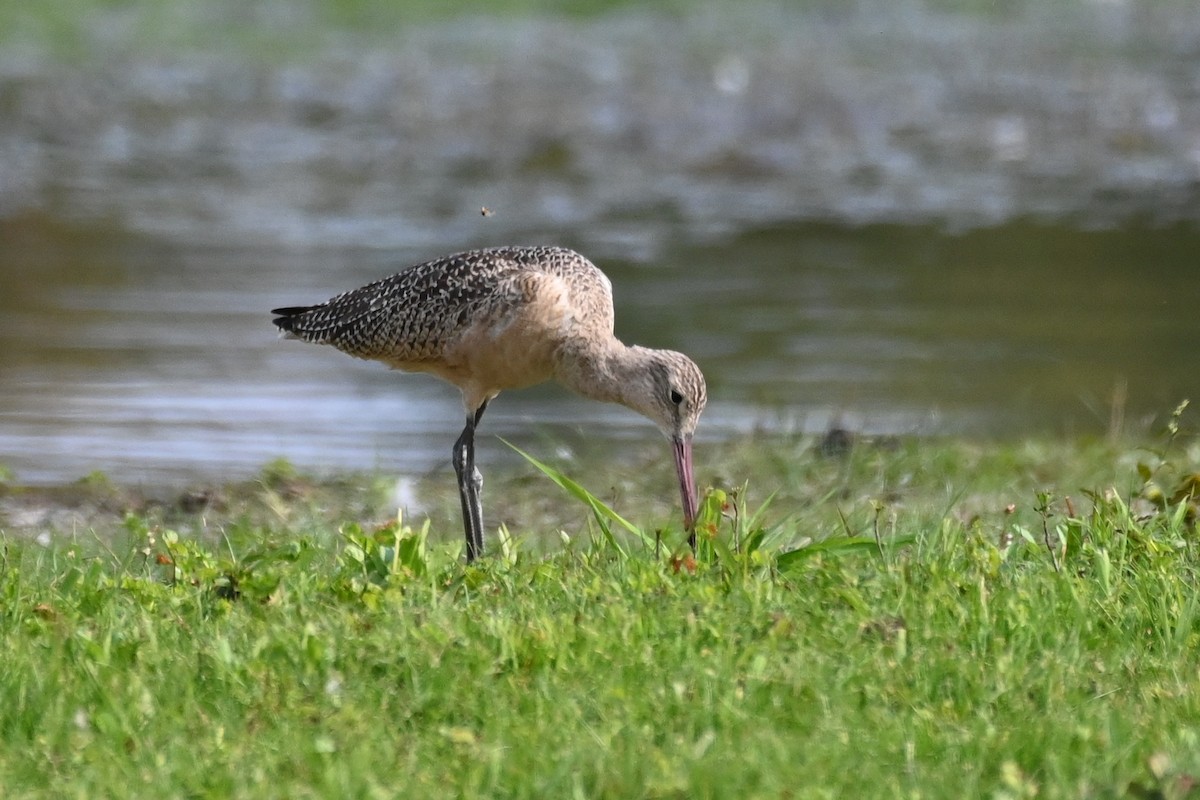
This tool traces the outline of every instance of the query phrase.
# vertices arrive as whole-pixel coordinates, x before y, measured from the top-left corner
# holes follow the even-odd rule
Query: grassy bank
[[[202,4],[165,0],[150,2],[131,0],[41,0],[36,3],[0,2],[0,47],[11,47],[25,57],[35,52],[82,64],[99,55],[118,56],[139,53],[178,57],[181,53],[202,52],[252,60],[307,57],[315,47],[333,44],[344,48],[346,38],[385,45],[411,33],[414,27],[464,19],[505,21],[514,19],[583,20],[630,11],[681,17],[736,5],[726,0],[700,4],[678,0],[411,0],[400,4],[389,0],[310,0],[273,4],[215,0]],[[984,19],[1011,19],[1048,5],[1044,0],[930,0],[927,4],[934,13]],[[752,13],[774,14],[777,8],[812,16],[815,25],[848,11],[840,0],[775,0],[750,7]],[[1187,16],[1193,9],[1191,0],[1155,0],[1154,13]],[[1080,0],[1055,0],[1051,5],[1068,13],[1088,5]],[[880,13],[891,9],[886,0],[878,0]]]
[[[671,517],[669,464],[603,465],[570,470],[646,536],[629,534],[598,504],[596,514],[526,466],[488,483],[489,513],[509,521],[514,534],[479,566],[463,567],[448,476],[430,478],[430,519],[394,520],[388,482],[375,477],[318,482],[275,464],[256,482],[154,500],[100,480],[54,492],[7,487],[0,584],[0,783],[7,798],[52,796],[281,797],[1187,797],[1200,771],[1200,639],[1194,489],[1200,445],[1180,435],[1146,446],[1077,441],[1006,444],[925,441],[757,440],[700,449],[701,479],[735,491],[709,500],[698,555],[692,560]],[[67,531],[27,513],[42,503],[87,512],[87,522]]]
[[[385,42],[410,33],[413,27],[467,18],[503,20],[541,16],[551,19],[585,19],[634,7],[661,13],[683,14],[693,6],[673,0],[633,3],[626,0],[431,0],[415,0],[399,3],[382,0],[318,0],[272,5],[217,0],[201,5],[171,1],[114,3],[110,0],[46,0],[38,3],[0,3],[0,44],[44,51],[71,62],[100,54],[141,53],[175,54],[188,51],[228,54],[251,59],[301,57],[315,46],[349,36],[359,41]]]

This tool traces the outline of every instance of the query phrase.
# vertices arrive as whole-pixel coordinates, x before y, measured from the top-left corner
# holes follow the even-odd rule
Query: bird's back
[[[415,369],[443,359],[468,335],[488,327],[498,330],[541,298],[550,285],[564,294],[562,301],[581,325],[611,335],[613,325],[611,287],[605,275],[582,255],[562,247],[504,247],[461,252],[416,265],[389,277],[339,295],[320,305],[276,309],[276,324],[291,337],[332,346],[357,357],[382,361],[401,368]]]

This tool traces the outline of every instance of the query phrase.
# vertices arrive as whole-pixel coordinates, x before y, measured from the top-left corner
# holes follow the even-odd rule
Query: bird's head
[[[705,407],[707,400],[705,380],[698,366],[688,357],[678,352],[634,347],[643,363],[636,385],[626,388],[625,403],[654,422],[672,443],[681,492],[685,526],[690,530],[694,523],[698,506],[692,463],[692,439],[699,418]]]
[[[638,385],[626,387],[626,404],[654,422],[668,439],[691,438],[707,401],[705,380],[698,366],[685,354],[667,350],[655,350],[634,346],[631,350],[638,351],[640,364]]]

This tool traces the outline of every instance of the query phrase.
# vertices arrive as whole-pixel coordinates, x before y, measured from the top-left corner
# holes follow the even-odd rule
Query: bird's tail
[[[296,306],[272,309],[271,313],[277,315],[273,320],[273,324],[277,326],[285,338],[302,338],[297,331],[297,323],[302,316],[319,306]]]

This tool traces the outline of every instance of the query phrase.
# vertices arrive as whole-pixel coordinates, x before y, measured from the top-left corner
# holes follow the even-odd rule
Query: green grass
[[[97,58],[124,58],[138,54],[178,59],[182,54],[199,53],[249,61],[305,60],[327,46],[345,49],[347,36],[361,46],[394,47],[419,26],[450,23],[463,18],[585,20],[633,10],[680,17],[697,12],[697,3],[684,0],[404,0],[318,0],[272,3],[214,0],[196,4],[176,0],[0,0],[0,47],[14,47],[18,53],[94,67]],[[1046,4],[1046,0],[929,0],[939,12],[980,17],[1009,17]],[[784,0],[763,5],[768,10],[778,6],[820,18],[846,11],[841,0]],[[1192,10],[1192,0],[1155,0],[1156,6],[1184,13]],[[1083,0],[1054,0],[1066,10],[1081,5]],[[735,6],[730,0],[715,0],[710,7]],[[879,0],[880,9],[888,6],[886,0]]]
[[[431,521],[394,518],[380,478],[314,482],[277,463],[258,480],[182,504],[144,502],[95,476],[54,501],[97,510],[87,528],[34,542],[41,529],[7,530],[0,570],[0,781],[5,797],[999,797],[1187,797],[1200,770],[1200,609],[1194,497],[1200,446],[1179,434],[1158,450],[1099,442],[883,441],[824,456],[813,439],[762,439],[698,449],[702,480],[749,475],[751,485],[709,494],[693,559],[669,507],[670,465],[605,465],[571,472],[580,484],[610,487],[603,500],[544,467],[568,493],[521,465],[489,482],[487,509],[526,534],[491,539],[493,555],[478,566],[464,567],[451,491],[436,499]],[[8,484],[6,508],[49,496]],[[102,509],[133,509],[119,522]]]
[[[398,38],[410,34],[414,26],[445,23],[460,18],[490,17],[500,19],[542,16],[552,18],[589,18],[632,7],[649,8],[661,13],[683,14],[692,7],[681,0],[654,0],[650,3],[627,0],[426,0],[318,0],[277,4],[247,3],[237,0],[213,0],[200,4],[164,0],[41,0],[35,3],[12,2],[0,2],[0,44],[44,51],[69,62],[138,52],[178,57],[180,53],[201,52],[255,60],[309,57],[313,48],[351,35],[357,42],[393,46]]]

